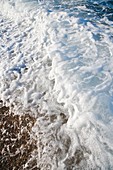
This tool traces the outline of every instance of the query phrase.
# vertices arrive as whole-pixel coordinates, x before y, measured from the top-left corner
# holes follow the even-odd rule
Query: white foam
[[[0,98],[9,106],[13,105],[15,112],[20,114],[23,112],[32,112],[37,118],[37,124],[34,131],[37,133],[37,129],[42,132],[40,137],[44,147],[43,154],[39,161],[39,164],[46,160],[46,164],[50,162],[53,169],[59,169],[72,168],[70,164],[66,163],[73,158],[75,159],[74,165],[75,169],[78,167],[76,164],[76,152],[78,148],[84,152],[83,160],[79,164],[79,168],[83,167],[87,169],[95,168],[108,169],[112,169],[113,167],[113,112],[113,105],[112,80],[113,74],[112,59],[113,55],[112,44],[110,37],[113,32],[113,30],[108,26],[98,22],[94,24],[90,22],[80,24],[81,18],[73,16],[69,16],[69,12],[58,10],[49,11],[44,7],[40,6],[36,1],[32,2],[24,1],[14,1],[10,2],[5,0],[0,1],[1,19],[0,24],[1,29],[0,38],[1,39],[0,46],[0,56],[1,60],[0,65]],[[60,152],[55,155],[55,151],[59,148]],[[62,119],[61,113],[65,113]],[[67,120],[63,124],[64,118]],[[54,119],[50,118],[54,115]],[[56,134],[57,138],[51,136],[55,136]]]

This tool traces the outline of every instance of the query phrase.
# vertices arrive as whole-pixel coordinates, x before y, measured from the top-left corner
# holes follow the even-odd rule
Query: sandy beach
[[[113,170],[113,21],[113,5],[112,1],[96,0],[37,0],[0,0],[0,102],[0,170]]]

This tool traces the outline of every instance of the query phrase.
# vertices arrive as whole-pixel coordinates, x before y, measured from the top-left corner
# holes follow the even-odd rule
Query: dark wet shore
[[[14,114],[9,112],[9,108],[4,106],[0,108],[0,170],[37,170],[37,163],[36,159],[32,157],[32,154],[36,154],[37,151],[36,140],[31,138],[30,136],[31,130],[35,122],[35,118],[31,117],[32,116],[25,114],[27,115],[18,116],[20,115],[14,115]]]

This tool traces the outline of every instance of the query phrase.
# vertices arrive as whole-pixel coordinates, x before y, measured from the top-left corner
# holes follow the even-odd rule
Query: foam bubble
[[[0,67],[0,97],[7,105],[12,106],[14,111],[19,114],[24,113],[29,113],[35,115],[37,121],[34,127],[34,132],[40,136],[37,140],[40,144],[40,151],[38,161],[43,170],[46,167],[50,167],[54,169],[76,168],[97,169],[112,169],[113,165],[113,137],[112,133],[113,121],[113,106],[112,79],[113,73],[112,60],[113,52],[112,47],[113,43],[111,37],[113,31],[109,24],[113,24],[103,17],[101,21],[100,17],[97,21],[90,10],[88,15],[88,8],[83,4],[78,4],[76,11],[72,5],[71,10],[64,6],[64,1],[61,2],[61,7],[54,2],[41,5],[35,1],[7,1],[3,0],[0,2],[1,16],[0,22],[1,30],[0,36],[1,40],[0,45],[0,54],[1,58]]]

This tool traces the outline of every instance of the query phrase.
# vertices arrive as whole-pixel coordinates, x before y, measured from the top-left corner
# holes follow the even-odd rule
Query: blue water
[[[21,0],[24,2],[34,2],[41,6],[43,6],[51,12],[56,10],[61,11],[65,11],[69,13],[71,17],[71,15],[75,15],[76,17],[80,17],[80,16],[85,19],[90,20],[94,20],[95,18],[95,22],[104,18],[106,18],[110,21],[113,21],[113,0],[80,0]],[[86,10],[85,10],[81,8],[82,6],[86,8]],[[14,3],[17,3],[15,2],[17,1],[13,0]]]
[[[101,19],[105,17],[110,21],[113,21],[113,1],[111,0],[112,1],[106,0],[107,1],[99,0],[61,0],[47,1],[39,0],[41,1],[37,1],[39,2],[46,5],[47,6],[48,4],[48,8],[50,8],[52,10],[58,10],[67,11],[67,9],[69,13],[74,15],[74,14],[77,15],[74,13],[80,12],[78,13],[83,13],[83,17],[86,18],[90,18]],[[79,6],[84,6],[86,7],[86,11],[83,10],[83,11],[79,9]]]

